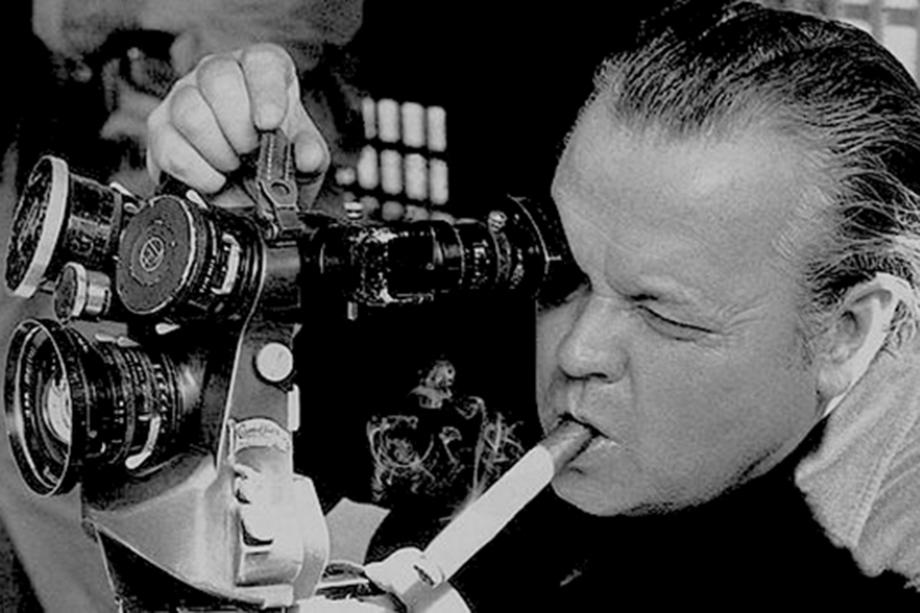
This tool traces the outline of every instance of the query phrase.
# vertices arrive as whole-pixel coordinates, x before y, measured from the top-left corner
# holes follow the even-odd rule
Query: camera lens
[[[303,279],[308,286],[324,282],[362,305],[383,306],[394,303],[420,303],[445,295],[512,292],[543,299],[558,292],[577,272],[563,230],[553,207],[542,207],[523,199],[510,199],[490,213],[486,221],[467,220],[454,223],[439,220],[381,225],[330,224],[307,236],[301,244]]]
[[[575,288],[583,282],[584,274],[579,268],[570,249],[556,206],[553,202],[511,197],[515,231],[520,237],[513,240],[529,246],[525,248],[541,255],[536,261],[531,260],[532,271],[527,275],[528,291],[535,299],[538,306],[544,306],[555,303],[569,295]]]
[[[14,455],[22,476],[31,489],[42,495],[65,493],[76,483],[85,468],[120,467],[129,471],[150,466],[166,457],[197,397],[180,386],[177,368],[168,356],[119,345],[115,341],[90,343],[76,331],[49,320],[28,319],[22,322],[13,332],[6,372],[5,402],[7,427]]]
[[[410,223],[394,227],[394,239],[387,241],[385,261],[388,291],[395,296],[404,296],[429,292],[441,294],[453,291],[471,292],[483,289],[500,289],[504,282],[502,265],[507,259],[500,251],[500,246],[485,224],[478,222],[464,222],[453,224],[442,221]],[[368,258],[367,266],[378,258]]]
[[[65,381],[52,379],[46,382],[42,395],[42,402],[41,415],[49,431],[57,440],[66,443],[72,439],[72,412],[69,388]]]
[[[98,320],[103,317],[121,314],[120,306],[115,299],[110,278],[102,273],[88,270],[83,266],[75,262],[69,262],[64,265],[55,285],[53,302],[55,315],[61,322],[66,323],[76,319]]]
[[[15,296],[30,297],[45,282],[54,280],[63,264],[69,261],[76,261],[93,270],[110,270],[123,220],[128,212],[124,202],[132,200],[125,193],[71,173],[63,160],[50,156],[41,158],[32,171],[14,214],[5,275],[7,286]]]
[[[70,337],[53,334],[50,328],[34,320],[26,320],[19,325],[12,335],[6,374],[5,400],[7,429],[13,453],[23,478],[32,490],[43,495],[67,492],[75,484],[81,458],[74,456],[75,448],[81,445],[79,438],[84,430],[81,424],[74,424],[74,390],[86,387],[72,378],[77,374],[68,369],[64,353],[72,350]]]
[[[126,228],[119,246],[119,263],[115,277],[117,294],[125,308],[133,314],[170,316],[183,319],[199,319],[235,312],[234,305],[244,291],[252,267],[254,232],[241,217],[215,209],[206,208],[168,194],[154,199],[132,219]]]

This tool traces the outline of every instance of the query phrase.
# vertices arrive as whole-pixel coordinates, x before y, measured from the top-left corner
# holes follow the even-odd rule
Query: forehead
[[[557,168],[552,190],[578,261],[609,267],[613,261],[619,275],[671,276],[707,291],[723,286],[727,292],[751,276],[782,263],[774,244],[806,209],[801,205],[808,179],[803,156],[793,143],[764,130],[751,130],[717,141],[695,138],[674,142],[648,134],[632,134],[611,122],[602,104],[595,102],[580,118]]]

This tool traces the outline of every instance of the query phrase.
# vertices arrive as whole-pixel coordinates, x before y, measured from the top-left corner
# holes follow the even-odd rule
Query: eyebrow
[[[658,276],[641,276],[629,282],[630,295],[635,298],[640,298],[665,300],[679,304],[685,304],[699,306],[708,301],[704,300],[699,291],[689,288],[670,278]]]
[[[631,283],[629,287],[629,297],[636,301],[651,301],[665,303],[680,307],[687,307],[697,311],[699,315],[709,318],[714,318],[722,309],[714,302],[697,289],[687,287],[672,279],[665,277],[641,277]]]

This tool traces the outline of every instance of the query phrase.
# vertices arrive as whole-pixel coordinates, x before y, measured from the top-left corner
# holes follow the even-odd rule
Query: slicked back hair
[[[868,34],[852,26],[814,16],[768,9],[751,2],[676,1],[672,8],[644,26],[634,49],[609,58],[598,72],[594,97],[588,104],[604,104],[616,124],[632,132],[668,139],[725,138],[746,129],[767,129],[798,144],[814,180],[788,230],[775,245],[801,276],[803,294],[802,317],[809,341],[817,337],[848,288],[883,271],[905,279],[914,290],[915,303],[900,310],[891,340],[900,342],[916,328],[916,299],[920,290],[920,90],[901,64]]]

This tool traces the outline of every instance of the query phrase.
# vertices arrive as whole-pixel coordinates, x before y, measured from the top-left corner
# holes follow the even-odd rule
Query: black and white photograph
[[[440,0],[11,0],[1,10],[4,102],[0,130],[0,357],[3,415],[0,436],[0,611],[15,613],[430,613],[801,610],[911,611],[920,600],[920,0],[650,0],[645,2],[477,3]]]

